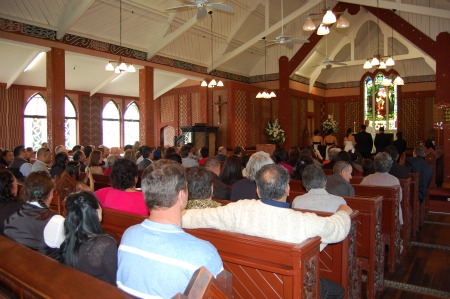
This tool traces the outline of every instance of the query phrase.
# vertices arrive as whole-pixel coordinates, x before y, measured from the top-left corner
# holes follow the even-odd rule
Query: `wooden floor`
[[[424,226],[419,232],[406,256],[402,259],[400,265],[395,273],[385,272],[384,290],[377,293],[377,298],[409,298],[413,299],[426,298],[450,298],[450,213],[430,212],[426,219]]]

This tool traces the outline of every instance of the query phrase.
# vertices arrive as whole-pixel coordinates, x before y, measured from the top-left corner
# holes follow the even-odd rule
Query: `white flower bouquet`
[[[286,138],[285,135],[285,131],[281,129],[278,119],[274,119],[276,120],[272,123],[269,121],[266,126],[265,131],[271,141],[276,144],[282,144],[284,143]]]
[[[335,120],[334,120],[332,115],[328,115],[328,117],[322,124],[322,130],[325,134],[328,130],[332,129],[334,133],[337,133],[339,129],[338,122]]]

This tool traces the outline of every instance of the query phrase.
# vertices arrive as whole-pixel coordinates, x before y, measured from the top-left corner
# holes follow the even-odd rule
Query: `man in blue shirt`
[[[160,160],[151,164],[144,172],[142,180],[142,189],[147,206],[151,212],[149,217],[140,224],[128,228],[123,235],[118,251],[118,262],[117,283],[118,287],[130,294],[141,298],[145,297],[158,298],[171,298],[178,292],[183,293],[195,271],[203,265],[216,277],[223,269],[222,261],[215,248],[208,242],[199,239],[185,232],[181,227],[181,212],[185,209],[188,198],[187,182],[184,168],[176,162],[167,160]]]

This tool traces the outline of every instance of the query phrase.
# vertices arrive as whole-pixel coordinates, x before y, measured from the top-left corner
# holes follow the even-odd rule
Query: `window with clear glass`
[[[68,97],[65,97],[65,144],[66,148],[70,149],[74,147],[77,143],[77,115],[74,104],[72,102]]]
[[[105,106],[103,110],[102,116],[103,134],[103,144],[109,147],[120,147],[120,115],[118,107],[116,103],[111,100]]]
[[[385,78],[384,73],[377,73],[374,78],[368,75],[364,80],[364,118],[369,120],[371,126],[378,130],[382,126],[389,131],[397,131],[397,85],[383,86],[382,83]]]
[[[39,149],[43,142],[47,142],[47,105],[45,99],[39,94],[34,94],[28,101],[25,107],[24,114],[24,143],[25,147],[31,147],[35,150]]]
[[[139,108],[135,102],[132,102],[127,108],[124,115],[124,145],[130,144],[132,145],[137,141],[139,141],[139,122],[140,118],[139,113]]]

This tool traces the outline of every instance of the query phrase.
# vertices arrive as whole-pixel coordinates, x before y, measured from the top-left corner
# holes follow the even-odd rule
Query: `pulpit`
[[[217,149],[218,148],[217,141],[217,137],[218,127],[212,126],[197,125],[195,126],[185,126],[181,127],[182,135],[181,141],[183,145],[189,143],[193,143],[197,149],[203,147],[207,147],[209,150],[209,155],[212,156],[216,155]]]

